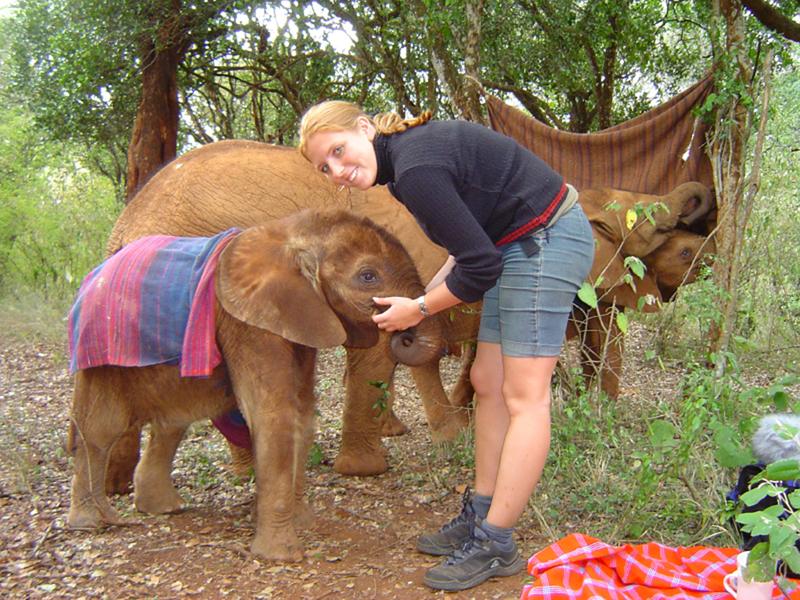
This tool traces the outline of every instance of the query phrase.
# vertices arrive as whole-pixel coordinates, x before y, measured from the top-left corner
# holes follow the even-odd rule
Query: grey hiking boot
[[[459,515],[446,524],[437,531],[421,535],[417,541],[417,550],[423,553],[438,556],[446,556],[462,547],[470,538],[470,529],[475,519],[475,513],[471,503],[470,489],[466,489],[462,499],[462,509]]]
[[[473,587],[492,577],[514,575],[522,571],[526,563],[519,553],[515,544],[508,550],[502,550],[496,542],[488,538],[479,525],[474,525],[471,539],[459,550],[455,551],[439,565],[428,570],[424,578],[424,583],[434,589],[449,591],[459,591]]]

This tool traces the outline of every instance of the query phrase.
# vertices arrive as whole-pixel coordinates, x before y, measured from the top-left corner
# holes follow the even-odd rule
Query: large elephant
[[[119,216],[110,236],[107,249],[109,255],[133,240],[152,234],[183,235],[210,235],[231,227],[248,227],[310,207],[326,206],[344,208],[369,218],[395,235],[409,251],[423,280],[428,281],[446,259],[446,251],[429,241],[407,210],[382,186],[363,192],[355,190],[338,191],[308,164],[295,149],[247,141],[222,141],[203,146],[187,153],[167,165],[142,188]],[[347,349],[346,390],[341,447],[333,467],[342,474],[368,475],[385,472],[387,465],[380,440],[382,432],[399,434],[403,427],[390,413],[382,414],[376,406],[381,392],[369,382],[380,381],[391,382],[397,362],[384,343],[369,349]],[[451,405],[439,378],[438,361],[431,361],[411,371],[425,403],[427,419],[435,441],[452,439],[467,423],[468,416],[461,407],[471,396],[471,388],[462,388],[455,406]],[[139,432],[134,429],[116,444],[108,474],[108,491],[125,491],[138,458]],[[446,330],[445,339],[467,339],[474,328],[475,310],[461,306],[435,318]],[[460,351],[460,345],[453,345],[451,352]]]
[[[134,496],[137,509],[151,513],[169,513],[181,508],[181,500],[170,479],[173,456],[186,429],[193,420],[216,417],[238,407],[249,425],[256,473],[256,530],[251,551],[268,559],[300,560],[303,548],[295,532],[295,522],[311,516],[303,497],[306,455],[311,441],[314,404],[314,373],[317,348],[343,345],[349,349],[376,346],[380,337],[391,338],[392,359],[411,364],[428,361],[441,351],[441,332],[438,320],[425,321],[413,329],[391,335],[379,332],[372,321],[374,295],[418,296],[424,289],[411,257],[395,238],[367,219],[342,211],[304,211],[227,236],[218,253],[218,264],[205,281],[215,281],[215,293],[193,292],[195,296],[210,299],[205,313],[195,311],[194,300],[188,322],[213,323],[222,361],[207,378],[183,377],[187,352],[176,366],[137,361],[135,366],[119,357],[118,340],[141,315],[163,315],[166,303],[189,294],[189,287],[176,277],[175,254],[187,255],[186,244],[196,243],[196,238],[171,241],[158,261],[148,251],[164,237],[144,238],[114,255],[85,282],[71,315],[74,364],[85,367],[77,372],[72,413],[75,466],[68,523],[73,528],[90,528],[122,522],[104,493],[105,469],[110,448],[129,427],[151,423],[151,440],[134,474]],[[158,273],[151,288],[132,275],[142,263],[147,273]],[[142,354],[152,338],[163,346],[165,337],[159,334],[134,337]],[[106,322],[124,323],[105,338]],[[164,289],[175,295],[164,299],[150,291]],[[194,254],[189,254],[188,273],[197,266]],[[150,332],[153,321],[148,318],[142,326]],[[207,311],[213,311],[213,320],[202,321]],[[108,355],[97,350],[112,347]],[[152,314],[146,306],[158,306]],[[132,345],[126,336],[122,346]]]

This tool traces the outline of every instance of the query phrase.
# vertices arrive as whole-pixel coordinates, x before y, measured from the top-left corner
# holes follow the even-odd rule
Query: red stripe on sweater
[[[541,224],[546,222],[560,204],[567,190],[566,183],[562,183],[560,190],[545,210],[545,211],[520,227],[500,239],[495,245],[498,247],[509,243],[525,235]]]

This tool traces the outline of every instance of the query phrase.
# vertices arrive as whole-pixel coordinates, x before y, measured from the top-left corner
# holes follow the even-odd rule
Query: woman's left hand
[[[386,310],[373,316],[372,318],[379,328],[388,332],[408,329],[418,324],[423,318],[416,300],[403,297],[375,297],[373,300],[377,306],[389,306]]]

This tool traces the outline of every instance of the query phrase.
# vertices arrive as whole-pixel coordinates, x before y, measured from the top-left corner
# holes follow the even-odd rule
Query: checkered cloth
[[[240,230],[233,228],[209,238],[183,238],[168,236],[149,236],[131,243],[106,260],[84,279],[68,319],[71,371],[106,365],[129,366],[144,366],[156,364],[179,364],[182,377],[208,376],[222,360],[215,338],[214,306],[215,300],[214,277],[220,252]]]
[[[737,569],[736,560],[739,549],[695,546],[674,548],[655,543],[636,545],[612,546],[583,534],[572,534],[560,540],[531,557],[528,562],[528,571],[535,579],[534,583],[524,586],[520,600],[548,599],[561,600],[629,600],[677,598],[715,600],[730,600],[731,596],[723,588],[723,577]],[[783,598],[776,585],[773,598]]]

